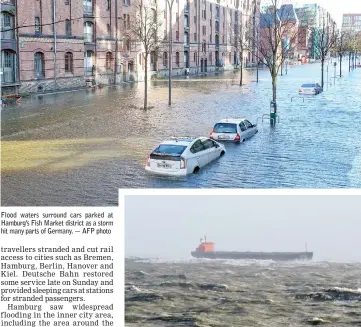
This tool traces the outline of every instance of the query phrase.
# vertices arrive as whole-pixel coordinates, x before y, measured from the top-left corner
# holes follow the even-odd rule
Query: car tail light
[[[148,166],[149,168],[150,164],[150,157],[148,154],[146,166]]]
[[[239,141],[240,140],[240,136],[239,133],[237,133],[235,139],[233,140]]]
[[[186,162],[184,158],[181,158],[180,165],[180,169],[185,169],[186,167]]]

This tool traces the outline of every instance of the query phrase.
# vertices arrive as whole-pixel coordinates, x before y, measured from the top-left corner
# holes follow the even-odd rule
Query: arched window
[[[176,52],[176,64],[179,68],[180,62],[180,57],[179,52]]]
[[[41,52],[36,52],[34,55],[34,74],[36,79],[40,79],[45,78],[45,67],[44,54]]]
[[[168,56],[167,52],[164,52],[163,55],[163,66],[167,68],[168,66]]]
[[[73,54],[70,52],[66,52],[65,55],[65,72],[73,73]]]
[[[106,69],[108,70],[110,69],[111,71],[113,67],[112,62],[113,64],[113,60],[112,53],[111,52],[107,52],[106,55]]]

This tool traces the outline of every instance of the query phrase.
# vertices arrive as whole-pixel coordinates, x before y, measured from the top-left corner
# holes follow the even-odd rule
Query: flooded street
[[[118,188],[357,188],[361,186],[361,68],[348,73],[348,61],[344,61],[343,77],[330,85],[324,87],[324,92],[316,96],[303,99],[296,94],[301,83],[320,81],[320,64],[293,67],[288,69],[288,74],[278,78],[278,111],[280,121],[275,128],[271,128],[268,121],[263,122],[259,118],[268,113],[271,96],[271,83],[268,70],[260,71],[260,82],[255,84],[255,73],[248,70],[245,74],[246,86],[239,87],[239,74],[230,73],[187,79],[173,80],[173,106],[168,108],[167,81],[155,82],[150,86],[149,105],[155,107],[146,111],[140,109],[143,99],[143,84],[127,85],[97,90],[89,90],[27,98],[19,105],[2,108],[2,206],[63,205],[109,206],[118,204]],[[258,122],[259,133],[242,145],[226,144],[227,153],[224,157],[201,170],[199,174],[183,178],[169,178],[150,176],[145,173],[144,167],[148,153],[161,141],[172,135],[208,136],[215,122],[222,118],[246,116],[253,123]],[[333,76],[333,69],[330,65],[329,78]]]

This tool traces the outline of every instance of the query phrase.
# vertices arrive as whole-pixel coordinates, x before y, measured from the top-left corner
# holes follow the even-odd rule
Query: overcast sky
[[[172,260],[192,258],[189,253],[199,245],[200,237],[207,235],[208,240],[216,242],[216,250],[261,251],[303,251],[307,241],[309,251],[314,251],[314,260],[347,261],[361,261],[361,196],[308,196],[298,195],[286,196],[282,195],[272,196],[168,196],[155,195],[151,196],[126,196],[125,241],[125,256],[155,257]]]
[[[284,3],[294,3],[296,6],[304,4],[312,4],[316,3],[323,7],[329,11],[331,15],[335,20],[339,28],[342,22],[342,15],[345,13],[361,13],[361,1],[359,0],[316,0],[312,1],[304,0],[283,0]],[[262,3],[269,3],[271,0],[262,0]]]

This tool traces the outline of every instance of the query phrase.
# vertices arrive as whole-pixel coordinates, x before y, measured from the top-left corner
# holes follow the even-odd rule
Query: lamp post
[[[171,83],[172,63],[172,9],[174,0],[167,0],[167,2],[169,10],[169,56],[168,58],[169,62],[168,66],[169,70],[168,89],[169,93],[168,98],[169,96],[168,103],[169,107],[171,104]]]

